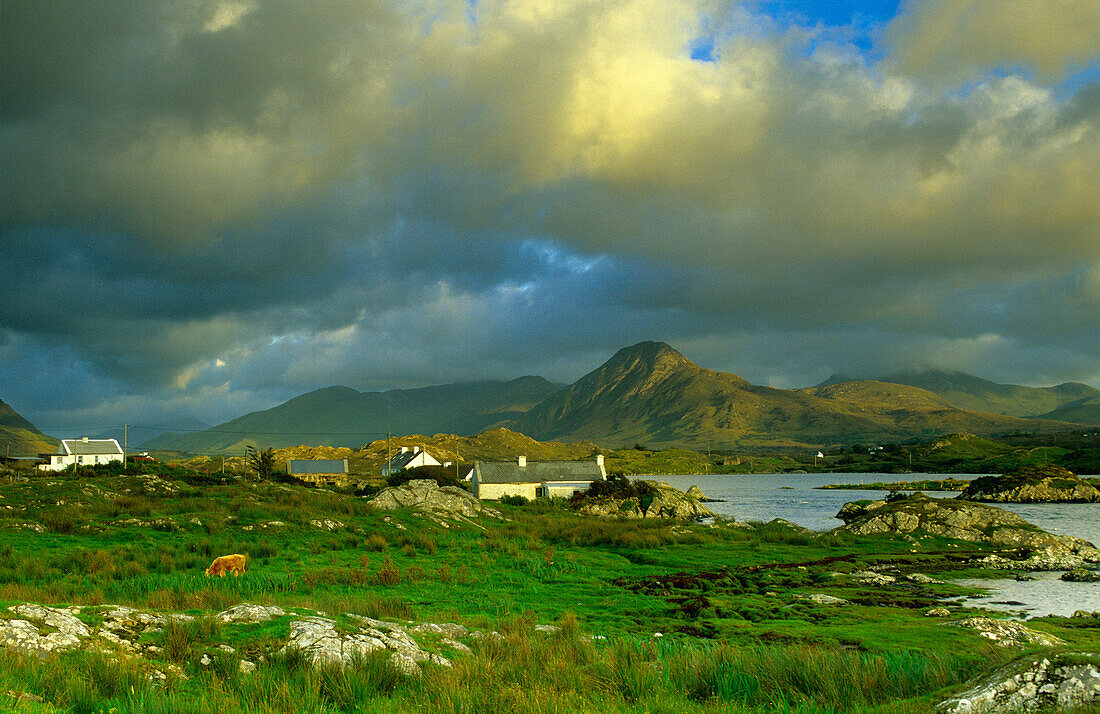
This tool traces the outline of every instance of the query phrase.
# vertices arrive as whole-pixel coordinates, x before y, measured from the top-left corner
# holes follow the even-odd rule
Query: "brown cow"
[[[235,576],[241,575],[245,570],[247,558],[244,554],[234,554],[230,555],[217,557],[205,572],[207,576],[215,575],[219,577],[224,577],[227,572],[231,573]]]

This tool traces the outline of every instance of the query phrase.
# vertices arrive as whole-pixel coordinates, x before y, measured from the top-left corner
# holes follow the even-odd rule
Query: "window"
[[[85,458],[81,455],[78,455],[77,458],[77,463],[83,463],[83,458]]]

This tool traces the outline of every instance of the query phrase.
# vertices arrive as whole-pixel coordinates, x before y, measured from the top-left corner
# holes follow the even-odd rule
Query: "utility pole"
[[[387,432],[387,451],[386,464],[383,468],[383,475],[388,477],[389,464],[391,460],[391,448],[390,446],[391,432]]]
[[[128,425],[124,423],[124,443],[123,448],[124,452],[123,465],[125,468],[127,461],[128,439]]]

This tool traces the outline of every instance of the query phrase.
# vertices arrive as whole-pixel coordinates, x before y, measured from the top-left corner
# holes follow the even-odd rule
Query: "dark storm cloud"
[[[664,339],[706,365],[789,387],[835,372],[929,363],[1018,380],[1100,379],[1094,321],[1100,310],[1100,89],[1088,83],[1061,99],[1053,84],[1096,57],[1088,38],[1100,25],[1088,3],[1064,3],[1052,25],[1075,28],[1067,43],[1052,35],[1019,40],[1026,27],[983,4],[981,32],[960,33],[951,19],[970,14],[971,0],[911,2],[883,31],[882,60],[872,63],[847,38],[866,29],[786,25],[760,14],[767,4],[628,2],[279,3],[183,0],[157,3],[5,3],[1,50],[0,148],[6,172],[0,228],[7,264],[0,290],[0,396],[31,412],[64,402],[84,418],[144,409],[211,420],[331,383],[380,388],[537,373],[569,382],[622,346],[642,339]],[[704,33],[710,62],[690,59]]]

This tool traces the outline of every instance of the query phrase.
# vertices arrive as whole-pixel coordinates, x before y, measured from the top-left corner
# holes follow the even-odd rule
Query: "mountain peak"
[[[651,369],[656,367],[697,366],[683,355],[666,343],[653,341],[643,341],[631,346],[622,348],[606,362],[604,366],[631,364],[639,363]]]

